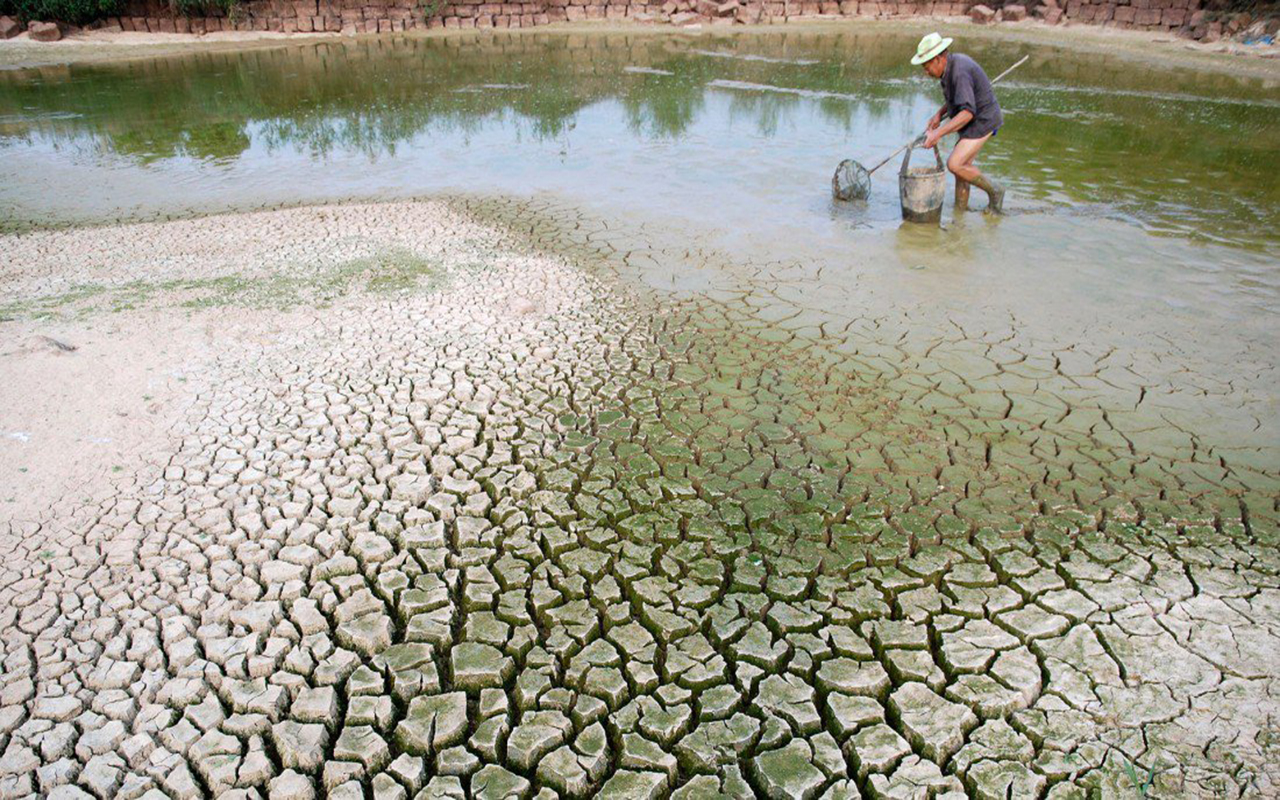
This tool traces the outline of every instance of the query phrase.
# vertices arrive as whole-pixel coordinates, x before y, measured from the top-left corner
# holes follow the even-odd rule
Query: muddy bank
[[[1247,46],[1229,42],[1204,44],[1163,34],[1080,25],[1052,26],[1036,21],[977,26],[964,17],[947,18],[902,20],[794,20],[784,26],[766,25],[715,26],[694,28],[648,23],[605,22],[591,23],[556,23],[536,28],[485,33],[472,30],[438,29],[408,32],[394,35],[418,37],[473,37],[543,34],[624,33],[637,36],[671,34],[712,39],[772,31],[909,31],[922,33],[941,28],[968,38],[1014,41],[1131,58],[1136,62],[1223,72],[1280,80],[1280,46]],[[24,36],[0,42],[0,69],[158,57],[253,48],[305,46],[313,42],[372,37],[371,33],[354,37],[332,33],[287,34],[262,31],[229,31],[202,35],[84,30],[54,43],[30,42]]]

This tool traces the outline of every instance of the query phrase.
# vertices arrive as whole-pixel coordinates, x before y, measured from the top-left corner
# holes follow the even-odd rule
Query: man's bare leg
[[[990,134],[979,139],[959,139],[948,160],[948,167],[955,176],[957,181],[956,197],[958,209],[967,208],[967,197],[970,189],[965,185],[964,194],[965,204],[962,208],[959,203],[961,197],[960,182],[976,185],[988,194],[989,200],[988,210],[997,213],[1001,213],[1004,194],[1003,187],[982,174],[972,163],[982,147],[990,137]]]

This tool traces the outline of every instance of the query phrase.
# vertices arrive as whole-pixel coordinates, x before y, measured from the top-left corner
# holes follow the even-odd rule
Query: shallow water
[[[4,154],[0,203],[17,218],[101,219],[123,214],[360,196],[404,195],[444,189],[524,193],[551,190],[594,201],[621,196],[626,206],[663,210],[701,222],[759,220],[762,212],[822,230],[830,170],[842,156],[873,163],[918,130],[938,102],[938,87],[901,58],[912,42],[907,34],[785,34],[733,37],[523,35],[485,39],[412,39],[324,43],[291,48],[0,73],[0,153]],[[1280,237],[1280,189],[1269,170],[1280,147],[1280,89],[1257,80],[1139,70],[1126,59],[977,41],[967,48],[994,73],[1028,52],[1033,57],[999,89],[1009,122],[982,160],[1016,190],[1018,209],[1103,215],[1204,241],[1266,248]],[[894,161],[877,176],[879,190],[869,208],[831,212],[850,225],[895,223]]]
[[[899,33],[786,32],[734,37],[540,34],[468,38],[341,41],[277,49],[0,73],[0,211],[8,226],[139,218],[350,198],[394,198],[442,192],[551,198],[623,224],[646,225],[663,253],[715,252],[734,264],[792,264],[795,295],[822,311],[905,304],[934,320],[1011,317],[1022,331],[1063,342],[1111,345],[1117,333],[1171,342],[1184,375],[1186,359],[1211,367],[1217,380],[1253,389],[1258,405],[1237,426],[1257,433],[1257,419],[1275,415],[1277,388],[1273,367],[1280,285],[1272,251],[1280,238],[1280,184],[1273,175],[1280,144],[1280,87],[1257,79],[1150,69],[1123,55],[1105,56],[987,41],[961,44],[995,73],[1029,52],[1032,58],[998,89],[1008,122],[978,162],[1011,188],[1007,219],[945,215],[942,230],[900,226],[895,161],[875,174],[870,202],[847,204],[830,200],[830,172],[844,156],[872,165],[917,131],[939,101],[937,85],[904,62],[913,37]],[[714,283],[702,258],[650,259],[638,277],[658,288],[698,290]]]

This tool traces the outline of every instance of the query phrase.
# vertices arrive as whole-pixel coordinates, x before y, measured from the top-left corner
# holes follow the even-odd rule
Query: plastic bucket
[[[909,163],[913,148],[908,148],[901,165],[899,177],[901,210],[904,221],[936,224],[940,221],[946,186],[946,173],[938,149],[934,146],[933,151],[936,161],[936,167],[922,167],[910,168]]]

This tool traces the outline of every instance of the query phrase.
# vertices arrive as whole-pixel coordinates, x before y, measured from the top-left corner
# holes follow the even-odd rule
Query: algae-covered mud
[[[299,49],[0,74],[0,287],[0,665],[0,790],[5,796],[446,798],[1269,797],[1280,791],[1280,554],[1276,238],[1277,86],[1260,79],[1161,74],[1061,51],[1040,52],[1001,93],[1011,121],[990,148],[989,168],[1013,185],[1009,218],[945,215],[943,229],[897,227],[893,176],[877,176],[869,205],[832,205],[826,183],[838,158],[886,155],[928,116],[937,91],[900,64],[908,37],[776,34],[718,39],[619,36],[329,43]],[[991,64],[1017,60],[1019,47],[986,41],[969,49]]]

